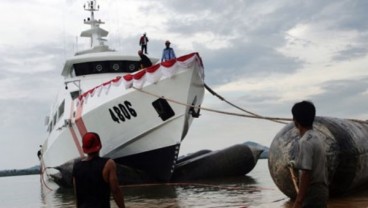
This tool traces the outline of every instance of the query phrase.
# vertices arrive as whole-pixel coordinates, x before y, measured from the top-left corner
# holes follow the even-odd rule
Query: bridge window
[[[75,64],[73,66],[75,73],[76,76],[80,76],[92,74],[109,73],[129,73],[134,72],[139,70],[139,61],[99,61],[97,62],[91,62]]]

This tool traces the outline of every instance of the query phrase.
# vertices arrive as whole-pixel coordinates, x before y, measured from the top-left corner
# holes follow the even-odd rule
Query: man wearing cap
[[[87,157],[75,163],[73,169],[73,180],[74,188],[77,200],[77,208],[101,208],[110,207],[110,193],[112,193],[114,199],[119,208],[125,208],[123,194],[119,186],[116,171],[116,163],[111,159],[99,157],[99,152],[102,147],[102,145],[98,134],[92,132],[88,132],[83,136],[82,141],[83,152],[87,154]]]
[[[164,48],[161,61],[162,62],[169,60],[174,59],[176,58],[175,53],[173,49],[173,48],[170,47],[170,43],[171,44],[169,40],[168,40],[165,42],[166,48]]]

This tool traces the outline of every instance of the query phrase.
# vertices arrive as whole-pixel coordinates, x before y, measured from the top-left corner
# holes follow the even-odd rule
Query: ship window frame
[[[65,110],[65,101],[64,99],[60,105],[59,104],[58,111],[58,119],[60,119],[60,117],[64,114]]]
[[[97,74],[110,73],[132,73],[140,70],[139,64],[139,60],[107,60],[103,61],[95,61],[79,63],[75,63],[72,67],[73,75],[77,76],[81,76]],[[96,69],[98,65],[102,65],[102,70],[100,71]],[[114,70],[114,66],[118,65],[118,70]]]
[[[52,123],[51,121],[48,125],[47,131],[51,133],[52,129]]]
[[[57,125],[56,124],[57,118],[57,112],[56,112],[53,117],[53,126]]]
[[[81,90],[77,90],[75,91],[71,91],[70,93],[72,100],[74,100],[80,96],[81,94]]]

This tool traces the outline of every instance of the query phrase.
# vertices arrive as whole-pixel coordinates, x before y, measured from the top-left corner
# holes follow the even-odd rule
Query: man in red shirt
[[[145,53],[145,54],[149,54],[147,52],[147,44],[149,41],[148,36],[147,38],[146,33],[144,33],[141,37],[139,43],[139,44],[141,47],[141,51]]]

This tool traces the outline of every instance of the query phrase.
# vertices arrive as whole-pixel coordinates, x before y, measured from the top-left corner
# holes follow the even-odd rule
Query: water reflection
[[[184,183],[154,184],[126,186],[124,188],[127,205],[132,205],[132,207],[182,207],[239,207],[248,205],[256,200],[260,200],[262,190],[256,186],[256,182],[253,177],[243,176],[242,177],[204,180],[189,181]]]
[[[332,208],[367,208],[368,206],[368,190],[363,190],[365,191],[360,191],[349,195],[330,199],[328,205]]]
[[[60,207],[74,207],[76,203],[75,202],[75,198],[74,193],[72,189],[60,188],[54,192],[53,198],[58,201],[55,203],[60,205]]]
[[[202,207],[206,208],[219,207],[236,207],[259,208],[279,207],[282,208],[291,208],[294,203],[277,188],[269,174],[267,167],[267,160],[259,161],[254,170],[247,176],[229,178],[189,181],[184,183],[150,184],[122,186],[127,207],[138,208],[145,207],[156,208],[181,208]],[[47,184],[53,189],[52,191],[44,187],[41,190],[41,207],[75,207],[75,199],[73,189],[57,188],[57,185]],[[368,191],[365,191],[342,197],[329,199],[328,208],[351,208],[364,208],[368,207]],[[33,187],[39,186],[39,180],[36,180]],[[116,207],[115,203],[111,198],[111,203],[112,207]]]
[[[75,202],[75,198],[74,193],[72,188],[61,188],[59,187],[55,184],[51,182],[46,183],[48,184],[41,183],[41,190],[40,188],[42,206],[40,207],[46,207],[44,208],[53,207],[62,207],[64,208],[75,207],[76,203]]]
[[[262,195],[261,196],[262,189],[258,187],[255,179],[248,176],[243,176],[241,177],[191,181],[184,183],[150,184],[122,186],[124,192],[126,203],[128,207],[235,207],[248,206],[256,201],[261,201]],[[52,207],[75,207],[75,198],[73,193],[73,189],[57,188],[52,191],[44,187],[43,187],[41,192],[42,200],[44,207],[48,207],[52,204]],[[116,206],[112,198],[112,207]]]

